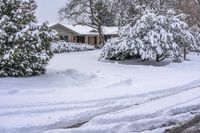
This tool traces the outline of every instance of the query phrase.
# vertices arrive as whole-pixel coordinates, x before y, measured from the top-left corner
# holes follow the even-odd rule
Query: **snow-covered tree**
[[[199,53],[200,53],[200,28],[198,24],[193,26],[190,28],[191,33],[194,37],[196,39],[196,43],[195,47],[192,47],[191,50],[196,52]]]
[[[152,10],[146,10],[141,13],[142,15],[135,18],[136,20],[126,25],[121,27],[119,31],[119,38],[115,38],[111,40],[104,46],[103,51],[101,55],[101,58],[121,60],[125,59],[130,56],[139,56],[142,60],[146,60],[150,59],[158,61],[161,61],[167,58],[171,58],[173,61],[180,62],[182,57],[180,47],[185,47],[194,49],[198,48],[196,37],[192,33],[188,26],[184,21],[184,15],[180,14],[177,16],[173,10],[169,10],[166,14],[159,14]]]
[[[116,18],[119,24],[120,23],[124,23],[120,21],[123,21],[125,18],[127,23],[127,19],[130,20],[130,19],[135,17],[136,15],[140,13],[138,9],[138,7],[143,8],[148,8],[146,7],[151,8],[158,9],[158,10],[164,7],[165,5],[166,0],[113,0],[113,4],[115,9],[116,14]]]
[[[16,77],[21,76],[28,76],[42,74],[45,72],[45,68],[49,60],[52,56],[52,53],[50,49],[50,42],[54,39],[55,35],[53,31],[48,28],[47,24],[38,25],[34,14],[37,6],[34,0],[0,0],[0,76],[12,76]]]

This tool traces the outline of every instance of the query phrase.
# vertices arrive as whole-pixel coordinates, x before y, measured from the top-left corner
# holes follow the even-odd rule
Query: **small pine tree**
[[[54,32],[50,30],[46,24],[38,25],[34,14],[37,6],[34,0],[25,0],[27,1],[19,0],[1,0],[0,3],[0,61],[0,77],[11,76],[15,77],[24,76],[29,76],[41,74],[45,73],[45,68],[49,60],[53,55],[50,49],[50,43],[55,37]]]
[[[173,61],[180,62],[182,58],[180,48],[181,47],[185,46],[189,48],[198,48],[197,43],[196,37],[192,33],[188,26],[184,21],[184,15],[180,14],[181,15],[176,15],[174,11],[171,10],[164,14],[158,14],[151,10],[145,10],[141,16],[135,18],[135,20],[129,24],[121,27],[119,31],[119,38],[115,38],[111,40],[104,46],[103,51],[101,55],[102,58],[111,59],[123,60],[130,56],[139,56],[143,60],[153,59],[151,60],[161,61],[167,58],[171,58]]]

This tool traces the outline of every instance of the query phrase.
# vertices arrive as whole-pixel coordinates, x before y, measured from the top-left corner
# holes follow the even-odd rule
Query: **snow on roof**
[[[104,25],[103,30],[104,35],[117,35],[118,33],[119,27],[105,27]]]
[[[79,34],[84,35],[98,35],[98,34],[97,30],[96,32],[91,32],[95,30],[94,29],[88,26],[78,25],[63,25],[66,27],[73,31],[74,31]]]
[[[98,35],[98,31],[95,29],[88,26],[78,25],[73,25],[59,24],[71,30],[72,31],[73,31],[78,34],[83,35]],[[117,35],[118,33],[118,29],[120,28],[116,27],[105,27],[104,25],[103,30],[104,35]]]

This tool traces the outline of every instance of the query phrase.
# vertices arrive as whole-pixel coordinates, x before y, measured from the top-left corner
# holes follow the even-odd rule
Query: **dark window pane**
[[[94,40],[94,44],[97,44],[97,37],[95,35]]]
[[[68,36],[64,36],[64,40],[68,42]]]
[[[85,43],[85,36],[77,36],[77,42],[80,43]]]
[[[60,36],[60,40],[64,40],[64,37],[62,36]]]

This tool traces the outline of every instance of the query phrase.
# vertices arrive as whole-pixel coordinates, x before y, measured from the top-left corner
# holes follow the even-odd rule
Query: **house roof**
[[[98,35],[98,31],[95,29],[88,26],[78,25],[69,25],[57,23],[58,24],[55,24],[49,27],[52,27],[59,24],[60,25],[64,26],[65,28],[77,34],[82,35]],[[119,28],[117,27],[109,27],[103,26],[103,34],[106,35],[117,35],[118,33]]]
[[[119,27],[108,27],[104,26],[103,29],[104,36],[105,35],[117,35],[118,33]]]

